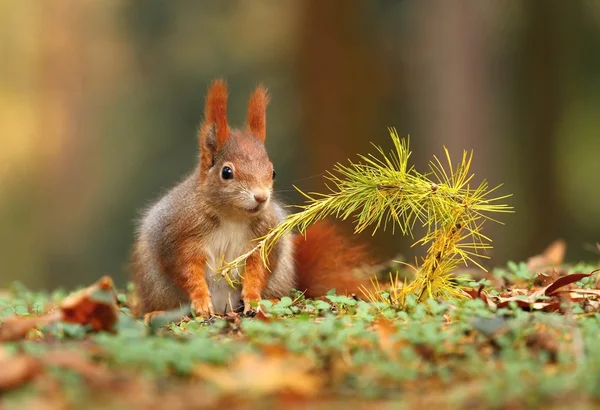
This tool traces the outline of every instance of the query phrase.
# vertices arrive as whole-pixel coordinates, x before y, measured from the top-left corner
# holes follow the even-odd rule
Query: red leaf
[[[559,289],[563,287],[576,282],[584,278],[589,277],[599,270],[595,270],[588,274],[576,273],[564,276],[558,279],[546,288],[544,294],[547,296],[551,296]]]
[[[112,330],[118,319],[118,308],[115,294],[112,289],[113,283],[110,277],[105,276],[94,284],[76,293],[69,296],[61,303],[60,307],[63,313],[63,320],[66,322],[90,325],[92,329],[97,331],[104,330]]]

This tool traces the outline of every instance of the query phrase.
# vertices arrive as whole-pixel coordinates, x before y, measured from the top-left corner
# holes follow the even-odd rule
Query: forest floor
[[[0,294],[0,409],[110,409],[271,408],[515,408],[586,408],[600,405],[600,275],[593,272],[600,264],[557,265],[550,250],[523,263],[510,263],[468,284],[463,300],[417,302],[409,297],[402,308],[383,302],[374,303],[333,293],[318,300],[306,300],[299,292],[279,300],[261,301],[262,310],[253,318],[232,313],[206,321],[185,317],[183,311],[154,316],[148,325],[130,315],[131,289],[116,292],[109,277],[71,295],[61,290],[50,293],[31,292],[17,283]]]

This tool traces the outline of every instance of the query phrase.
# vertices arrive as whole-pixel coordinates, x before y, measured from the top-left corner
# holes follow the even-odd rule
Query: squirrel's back
[[[176,308],[187,302],[188,296],[164,272],[165,265],[164,261],[175,256],[177,238],[185,231],[181,229],[187,226],[185,230],[199,223],[194,202],[196,192],[193,187],[197,181],[197,176],[194,172],[145,210],[138,224],[137,231],[137,240],[135,244],[133,256],[133,279],[137,289],[138,299],[137,309],[143,313],[154,310],[166,310]]]

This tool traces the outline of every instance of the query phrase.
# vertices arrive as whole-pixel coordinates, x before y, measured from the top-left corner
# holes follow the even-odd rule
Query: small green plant
[[[117,325],[110,331],[97,331],[91,325],[60,322],[37,326],[36,331],[14,332],[52,312],[54,293],[30,293],[33,297],[24,299],[25,292],[1,291],[4,306],[31,306],[28,316],[0,317],[1,360],[4,372],[0,384],[6,408],[33,408],[42,401],[59,400],[69,408],[118,408],[147,407],[167,396],[180,408],[216,407],[229,399],[255,408],[293,394],[315,408],[324,402],[352,408],[351,401],[361,404],[370,399],[387,406],[412,408],[423,401],[423,385],[430,394],[426,405],[461,408],[477,402],[483,407],[506,408],[523,402],[528,408],[556,407],[557,400],[581,408],[599,399],[597,388],[600,377],[600,312],[597,286],[577,296],[553,295],[562,306],[561,310],[546,312],[518,305],[516,296],[534,295],[541,290],[516,276],[523,264],[513,262],[506,269],[513,279],[499,286],[502,294],[516,297],[502,308],[499,299],[487,298],[418,301],[416,294],[405,295],[404,310],[380,301],[373,303],[330,291],[323,299],[308,299],[295,290],[286,298],[260,301],[265,310],[255,319],[231,313],[207,321],[181,317],[190,307],[164,314],[163,321],[153,321],[147,326],[129,313],[119,313]],[[95,309],[89,304],[80,304],[81,313]],[[567,285],[574,279],[561,276],[558,282]],[[116,310],[123,298],[110,299]],[[34,311],[43,305],[45,310],[38,316]],[[99,321],[103,315],[89,317]],[[569,295],[577,289],[568,288]],[[49,381],[52,389],[44,388]]]
[[[491,248],[491,239],[483,234],[482,227],[487,220],[498,222],[489,215],[493,213],[512,212],[512,208],[499,202],[509,196],[489,197],[498,187],[490,189],[485,180],[473,188],[470,184],[473,176],[470,172],[472,153],[464,152],[457,166],[452,163],[448,150],[444,147],[446,166],[437,156],[431,161],[429,172],[421,173],[408,163],[411,153],[408,139],[400,139],[395,129],[390,129],[394,150],[387,155],[382,148],[376,146],[378,155],[359,156],[360,162],[351,162],[347,165],[337,164],[332,172],[326,174],[328,193],[305,193],[298,189],[307,198],[308,203],[299,207],[301,212],[292,214],[259,241],[254,249],[223,266],[220,273],[227,278],[231,269],[240,265],[254,252],[259,252],[265,264],[273,247],[282,236],[296,229],[303,235],[311,224],[330,216],[344,220],[353,217],[356,234],[371,228],[374,235],[379,229],[391,228],[412,237],[415,226],[419,225],[426,228],[426,235],[414,243],[428,248],[426,256],[413,266],[417,273],[414,280],[399,291],[394,291],[387,300],[402,304],[406,295],[416,295],[418,301],[430,298],[460,297],[462,293],[456,282],[452,280],[452,273],[459,265],[472,263],[482,268],[477,259],[485,256],[482,252]],[[380,300],[376,292],[364,290],[371,301]]]

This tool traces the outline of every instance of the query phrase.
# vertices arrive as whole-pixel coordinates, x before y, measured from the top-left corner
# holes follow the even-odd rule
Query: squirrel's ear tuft
[[[248,128],[260,141],[264,142],[266,137],[266,108],[269,101],[269,97],[266,88],[259,84],[252,94],[249,101],[248,110]]]
[[[224,144],[228,137],[230,132],[227,120],[227,108],[228,88],[226,82],[222,79],[215,79],[210,86],[206,97],[205,114],[205,120],[204,125],[210,126],[214,126],[216,134],[218,149]]]

